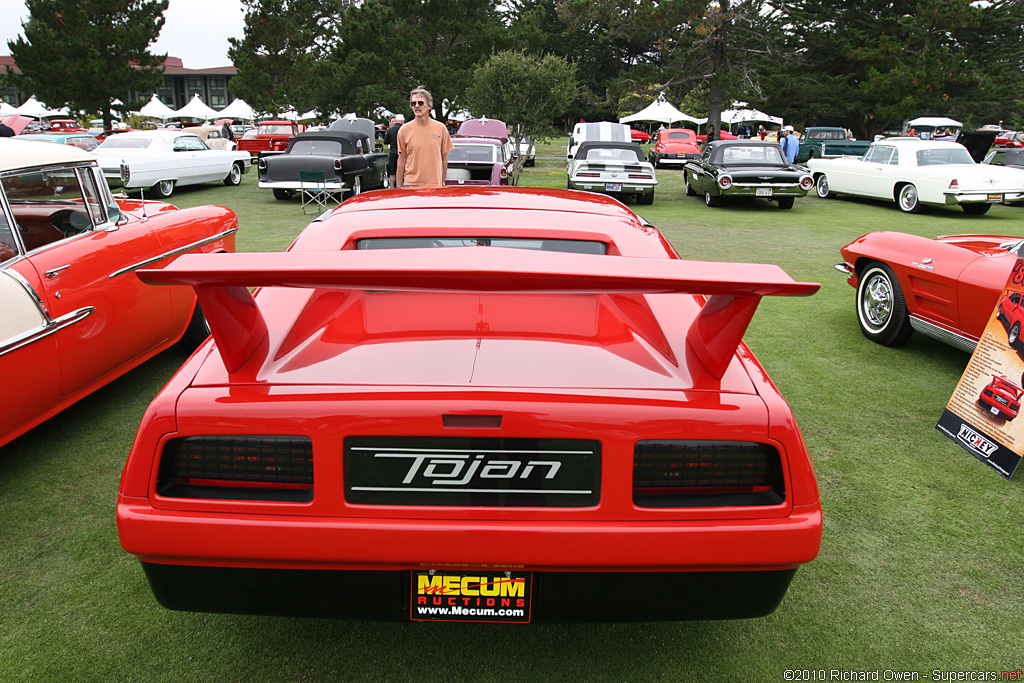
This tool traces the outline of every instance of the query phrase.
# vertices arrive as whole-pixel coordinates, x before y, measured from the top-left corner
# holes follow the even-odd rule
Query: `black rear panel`
[[[601,443],[591,440],[436,437],[347,437],[344,443],[345,500],[351,504],[501,507],[590,507],[600,501]]]

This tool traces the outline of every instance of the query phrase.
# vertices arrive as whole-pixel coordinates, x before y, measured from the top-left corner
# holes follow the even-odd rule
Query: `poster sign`
[[[1024,314],[1024,259],[1017,259],[994,312],[979,341],[978,345],[936,428],[1009,480],[1020,463],[1024,447],[1024,416],[1020,415],[1024,389]]]

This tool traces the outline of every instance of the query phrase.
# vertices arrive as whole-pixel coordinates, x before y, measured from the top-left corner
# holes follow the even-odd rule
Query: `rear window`
[[[546,251],[606,255],[608,246],[603,242],[586,240],[491,237],[398,237],[394,238],[368,238],[357,240],[356,249],[389,249],[490,246]]]

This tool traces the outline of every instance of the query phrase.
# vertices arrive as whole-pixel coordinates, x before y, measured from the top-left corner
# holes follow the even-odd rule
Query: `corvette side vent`
[[[635,447],[633,493],[634,505],[647,508],[778,505],[784,501],[785,495],[780,455],[774,447],[764,444],[741,442],[660,440],[638,442]]]
[[[166,497],[296,502],[310,502],[313,496],[313,468],[311,439],[305,437],[285,436],[192,436],[171,440],[165,448],[161,460],[157,486],[158,493]]]

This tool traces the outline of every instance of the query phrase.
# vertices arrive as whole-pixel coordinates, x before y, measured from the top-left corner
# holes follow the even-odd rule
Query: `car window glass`
[[[79,173],[73,168],[41,171],[23,171],[3,176],[0,182],[6,195],[25,249],[29,251],[90,230],[93,224],[87,204],[89,200],[80,183]],[[95,186],[92,187],[93,197],[96,197]]]
[[[292,146],[288,153],[293,154],[340,156],[343,152],[341,141],[331,140],[308,139],[301,140],[293,140]]]
[[[18,248],[14,236],[12,228],[4,214],[0,212],[0,263],[18,255]]]
[[[493,153],[494,147],[490,145],[456,145],[448,154],[449,161],[484,162],[490,163],[493,162]]]
[[[75,136],[77,137],[68,138],[67,144],[83,149],[86,151],[91,151],[99,145],[92,136]]]
[[[356,249],[442,248],[446,247],[491,246],[549,251],[603,255],[607,253],[607,245],[602,242],[587,240],[487,237],[398,237],[394,238],[364,238],[356,241]]]
[[[80,168],[78,171],[80,184],[82,189],[83,199],[85,205],[92,220],[93,225],[98,225],[106,222],[106,209],[102,195],[96,183],[96,179],[91,168]]]
[[[964,147],[951,147],[947,148],[925,149],[917,151],[916,157],[918,166],[965,164],[973,165],[975,163],[969,152]]]
[[[725,164],[740,164],[744,163],[767,164],[779,164],[784,163],[779,148],[772,145],[757,144],[759,145],[733,145],[722,148],[721,162]]]

